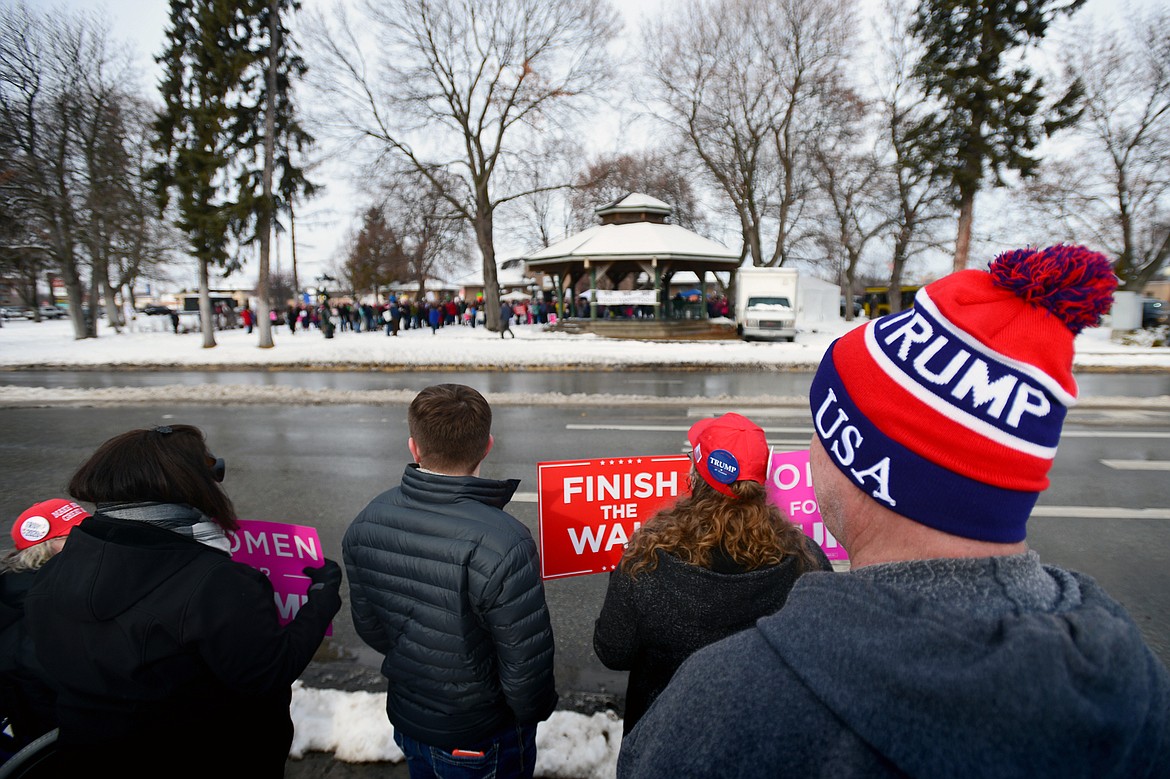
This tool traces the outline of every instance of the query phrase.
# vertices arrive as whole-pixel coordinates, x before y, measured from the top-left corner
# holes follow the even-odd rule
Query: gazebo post
[[[558,321],[562,320],[562,310],[563,290],[562,283],[563,279],[559,273],[554,272],[553,274],[554,286],[556,290],[555,305],[555,313]]]
[[[658,263],[657,258],[655,255],[651,260],[654,279],[655,300],[654,309],[654,320],[660,321],[661,303],[661,280],[658,271]]]
[[[584,258],[584,268],[590,272],[590,289],[591,293],[590,302],[590,320],[597,320],[597,283],[596,270],[592,265],[589,258]]]

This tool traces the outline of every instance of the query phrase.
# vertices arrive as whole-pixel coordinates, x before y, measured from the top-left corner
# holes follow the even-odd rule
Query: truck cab
[[[779,340],[794,341],[796,336],[796,314],[798,307],[799,279],[796,269],[777,267],[744,267],[737,271],[735,287],[735,318],[739,335],[746,341],[755,340]]]
[[[755,295],[747,297],[745,307],[739,318],[741,322],[741,335],[744,340],[761,339],[778,339],[794,341],[796,335],[795,312],[788,297],[773,295]]]

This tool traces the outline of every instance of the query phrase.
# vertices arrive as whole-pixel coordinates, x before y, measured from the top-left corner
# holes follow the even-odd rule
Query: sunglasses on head
[[[207,466],[211,469],[214,479],[218,482],[223,482],[225,475],[226,468],[225,459],[208,455],[206,459]],[[168,435],[174,432],[170,426],[158,426],[153,430],[162,435]]]
[[[224,458],[208,456],[208,465],[212,472],[214,479],[218,482],[223,482],[225,475],[226,466]]]

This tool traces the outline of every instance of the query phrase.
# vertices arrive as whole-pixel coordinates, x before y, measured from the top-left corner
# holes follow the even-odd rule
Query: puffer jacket
[[[386,657],[381,668],[388,681],[387,713],[394,727],[412,738],[435,747],[452,749],[489,738],[511,724],[535,724],[551,715],[557,701],[553,671],[554,641],[538,564],[537,547],[528,528],[503,510],[520,481],[499,481],[470,476],[448,476],[424,472],[413,463],[406,468],[401,485],[376,497],[354,520],[343,539],[343,557],[347,571],[354,624],[361,639]]]

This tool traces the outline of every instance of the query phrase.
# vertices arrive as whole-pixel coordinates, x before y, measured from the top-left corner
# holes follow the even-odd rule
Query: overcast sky
[[[333,259],[349,231],[362,203],[340,173],[322,173],[316,179],[326,185],[326,194],[307,203],[297,214],[297,261],[302,283],[311,283],[311,278],[334,267]],[[116,36],[130,42],[137,51],[145,89],[153,89],[157,81],[158,68],[152,57],[162,50],[169,4],[166,0],[27,0],[34,9],[49,10],[54,8],[103,9],[111,21],[111,28]],[[1104,20],[1124,15],[1123,7],[1148,7],[1163,0],[1131,0],[1123,5],[1115,0],[1090,0],[1078,14],[1077,19],[1089,17]],[[661,7],[664,0],[620,0],[616,5],[627,22],[627,34],[633,34],[641,20]],[[273,268],[287,271],[292,267],[289,237],[285,233],[275,244]],[[500,260],[516,254],[527,247],[509,247],[502,236],[497,236],[497,252]],[[336,0],[302,0],[302,9],[329,8]],[[196,282],[193,269],[190,279],[176,278],[177,283],[190,285]],[[617,125],[603,124],[603,132],[617,134]],[[256,271],[245,268],[244,275],[254,279]],[[875,6],[879,0],[863,0],[866,6]],[[734,241],[735,230],[730,230],[728,240]],[[977,211],[977,221],[984,214]]]

